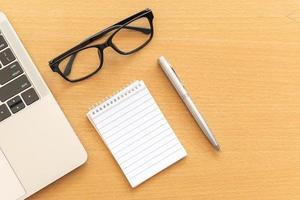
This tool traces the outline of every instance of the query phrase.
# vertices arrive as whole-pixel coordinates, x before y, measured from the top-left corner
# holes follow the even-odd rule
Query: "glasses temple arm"
[[[123,25],[137,18],[138,17],[147,13],[151,13],[153,19],[152,11],[148,8],[131,16],[117,23],[112,26],[107,28],[102,31],[101,31],[86,39],[77,45],[50,61],[49,62],[50,65],[61,58],[69,54],[74,51],[87,45],[91,42],[96,40],[103,36],[111,31],[121,27]],[[139,31],[146,34],[150,34],[152,31],[150,27],[150,29],[146,28],[139,27],[125,26],[126,28]]]
[[[151,28],[147,28],[132,26],[124,26],[123,28],[132,30],[139,31],[140,32],[149,35],[147,34],[151,34]]]
[[[108,33],[116,29],[120,28],[120,25],[116,25],[109,27],[106,29],[97,33],[90,37],[89,37],[80,43],[79,45],[83,45],[85,46],[87,42],[89,43],[94,41],[104,36]],[[151,28],[147,28],[131,26],[125,26],[121,28],[123,28],[138,31],[145,34],[151,34]]]
[[[75,53],[71,55],[69,60],[68,63],[67,63],[65,68],[63,72],[64,75],[67,76],[71,73],[72,67],[72,66],[77,55],[77,53]]]
[[[112,30],[116,29],[120,27],[112,26],[107,29],[96,34],[89,38],[88,38],[81,43],[79,44],[83,44],[87,42],[85,41],[89,41],[89,43],[102,37],[111,31],[114,31]],[[72,67],[72,66],[77,55],[77,53],[74,53],[70,58],[63,73],[66,77],[67,76],[71,73]],[[149,34],[151,33],[151,29],[147,28],[131,26],[124,26],[123,28],[131,30],[139,31],[140,32],[148,35]]]

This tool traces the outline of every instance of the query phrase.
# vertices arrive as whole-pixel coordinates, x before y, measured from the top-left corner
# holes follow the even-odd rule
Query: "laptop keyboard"
[[[12,49],[9,46],[4,36],[0,34],[0,122],[6,119],[27,107],[38,100],[40,99],[38,95],[14,54]]]

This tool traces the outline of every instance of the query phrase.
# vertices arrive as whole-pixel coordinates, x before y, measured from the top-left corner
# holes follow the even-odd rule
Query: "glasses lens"
[[[121,51],[125,53],[129,53],[140,47],[146,43],[150,38],[152,34],[152,32],[149,20],[145,17],[142,17],[128,24],[118,31],[114,36],[112,41],[117,48]]]
[[[92,47],[80,51],[73,54],[66,58],[59,64],[59,68],[60,70],[64,75],[66,77],[71,80],[77,80],[81,78],[83,78],[91,74],[96,71],[99,67],[101,63],[102,55],[99,49],[97,48]]]

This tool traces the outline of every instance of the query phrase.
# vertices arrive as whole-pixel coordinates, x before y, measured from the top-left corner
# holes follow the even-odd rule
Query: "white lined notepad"
[[[186,156],[186,152],[162,113],[143,81],[136,81],[131,84],[111,97],[96,106],[88,112],[87,116],[96,129],[124,173],[131,186],[135,187],[154,175]]]

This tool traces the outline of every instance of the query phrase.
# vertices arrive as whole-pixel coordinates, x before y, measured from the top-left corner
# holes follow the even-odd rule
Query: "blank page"
[[[131,186],[135,187],[154,175],[186,156],[186,152],[171,128],[143,81],[136,81],[130,85],[89,111],[87,115],[90,120],[109,149],[125,175]]]

